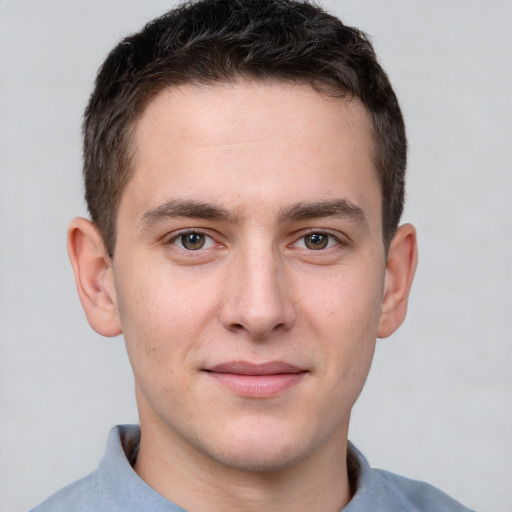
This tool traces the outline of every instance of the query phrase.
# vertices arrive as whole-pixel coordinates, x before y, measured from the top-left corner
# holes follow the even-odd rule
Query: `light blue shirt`
[[[105,453],[96,471],[56,493],[30,512],[187,512],[159,494],[143,481],[132,468],[129,459],[135,459],[140,433],[139,427],[134,425],[115,426],[110,432]],[[356,485],[355,495],[342,512],[472,512],[439,490],[428,484],[412,480],[384,471],[372,469],[365,458],[353,445],[349,444],[350,459]]]

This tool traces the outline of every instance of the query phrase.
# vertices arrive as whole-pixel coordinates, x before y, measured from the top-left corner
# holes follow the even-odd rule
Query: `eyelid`
[[[164,244],[169,246],[173,246],[182,251],[187,252],[200,252],[209,249],[214,245],[221,245],[212,234],[208,230],[201,228],[185,228],[174,232],[170,235],[164,237]],[[205,238],[209,239],[214,243],[209,247],[205,247],[195,250],[186,249],[185,247],[180,247],[174,243],[183,236],[191,233],[198,234],[205,236]]]
[[[326,251],[340,245],[339,239],[330,233],[316,231],[318,232],[308,233],[300,237],[294,244],[295,247],[304,250],[318,252]],[[321,247],[314,249],[306,246],[305,238],[309,236],[315,234],[323,235],[328,237],[327,246],[325,247]]]
[[[294,241],[289,245],[296,246],[299,241],[303,240],[306,236],[314,234],[321,234],[326,235],[336,242],[335,246],[345,246],[349,244],[350,240],[347,236],[342,233],[337,231],[335,232],[329,229],[323,228],[310,228],[303,230],[301,230],[295,233],[294,237]],[[323,249],[324,252],[333,246]],[[311,249],[303,248],[305,249],[313,251]],[[319,249],[318,252],[322,252]]]
[[[226,247],[225,243],[219,241],[220,235],[207,228],[195,227],[190,227],[177,230],[161,238],[164,245],[174,247],[179,251],[190,253],[198,253],[210,249],[214,246],[221,247]],[[330,229],[322,228],[309,228],[296,231],[293,235],[292,242],[287,246],[310,252],[324,252],[337,247],[341,248],[350,244],[351,242],[350,238],[343,233],[338,231],[334,232]],[[174,244],[181,236],[193,233],[200,234],[211,240],[213,243],[210,247],[202,248],[194,251]],[[297,247],[297,244],[307,236],[314,234],[321,234],[326,235],[336,243],[324,249],[313,250],[306,247]]]

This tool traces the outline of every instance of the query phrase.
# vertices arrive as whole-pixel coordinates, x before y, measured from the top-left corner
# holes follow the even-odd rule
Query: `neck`
[[[204,453],[199,453],[168,432],[163,437],[153,428],[142,427],[139,453],[134,468],[140,477],[161,495],[187,510],[217,512],[228,510],[237,510],[243,512],[259,512],[263,510],[270,512],[315,512],[339,512],[352,497],[347,469],[347,453],[346,432],[331,438],[312,454],[281,469],[267,472],[246,470],[231,467],[213,460]]]

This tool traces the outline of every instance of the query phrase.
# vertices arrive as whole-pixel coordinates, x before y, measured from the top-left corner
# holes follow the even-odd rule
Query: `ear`
[[[389,248],[386,269],[383,300],[378,332],[378,337],[383,338],[390,336],[402,323],[405,319],[409,294],[417,264],[417,244],[415,227],[406,223],[398,228]]]
[[[106,251],[102,237],[94,226],[88,219],[78,218],[72,221],[68,229],[68,253],[74,272],[76,285],[82,306],[86,314],[89,323],[96,332],[105,336],[116,336],[122,332],[117,308],[112,265],[111,260]]]

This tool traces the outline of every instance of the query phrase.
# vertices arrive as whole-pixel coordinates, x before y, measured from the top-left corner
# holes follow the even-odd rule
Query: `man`
[[[350,413],[368,374],[377,337],[388,337],[403,322],[417,258],[415,230],[411,225],[398,226],[403,206],[406,141],[402,116],[393,91],[365,36],[314,6],[290,0],[204,0],[176,8],[119,44],[102,65],[84,119],[84,177],[91,220],[75,219],[69,227],[68,247],[80,298],[91,327],[104,336],[123,334],[135,377],[140,427],[124,426],[113,428],[99,470],[48,499],[35,511],[182,511],[369,511],[468,510],[431,486],[370,468],[363,456],[347,440]]]

